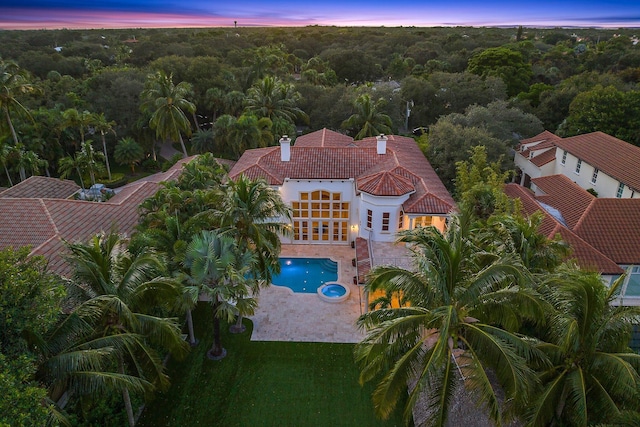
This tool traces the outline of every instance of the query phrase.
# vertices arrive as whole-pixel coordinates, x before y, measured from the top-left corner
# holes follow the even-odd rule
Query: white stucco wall
[[[373,196],[366,193],[360,193],[359,222],[358,232],[360,237],[382,242],[391,242],[395,241],[402,204],[408,199],[409,194],[397,197],[385,197]],[[389,231],[382,231],[383,217],[384,212],[389,212]],[[372,221],[371,228],[367,228],[367,210],[372,210]]]
[[[603,198],[616,198],[618,189],[620,182],[600,170],[597,177],[595,184],[591,182],[595,167],[582,160],[582,162],[579,174],[575,172],[579,159],[570,153],[567,153],[565,165],[560,162],[563,156],[564,150],[557,148],[556,153],[555,169],[554,173],[559,174],[563,174],[576,183],[577,185],[586,190],[593,188],[598,193],[598,197]],[[621,198],[639,197],[626,184]]]

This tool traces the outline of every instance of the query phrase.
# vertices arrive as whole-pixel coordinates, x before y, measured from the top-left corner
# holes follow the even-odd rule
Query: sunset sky
[[[390,0],[386,1],[372,0],[245,0],[241,1],[197,0],[67,0],[0,0],[0,29],[87,28],[186,27],[210,27],[233,26],[236,20],[238,26],[296,26],[319,25],[356,26],[524,26],[605,27],[640,27],[640,0],[630,1],[611,0],[557,1],[545,0],[525,2],[499,0],[475,1]]]

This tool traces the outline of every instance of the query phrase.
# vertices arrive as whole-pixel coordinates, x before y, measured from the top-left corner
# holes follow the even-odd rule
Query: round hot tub
[[[319,296],[323,301],[330,302],[341,302],[346,300],[350,296],[350,291],[348,287],[343,285],[336,282],[327,282],[318,288],[317,292]]]

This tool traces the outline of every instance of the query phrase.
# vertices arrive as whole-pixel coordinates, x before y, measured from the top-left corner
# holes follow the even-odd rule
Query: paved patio
[[[330,303],[321,300],[317,294],[296,293],[285,287],[271,286],[261,291],[259,298],[259,305],[254,316],[250,317],[254,324],[251,340],[258,341],[284,341],[358,343],[364,336],[357,328],[354,324],[362,312],[364,307],[360,288],[353,284],[353,277],[356,273],[351,261],[356,251],[349,246],[327,245],[282,245],[281,257],[328,257],[338,262],[338,282],[350,289],[351,293],[348,299],[339,303]]]

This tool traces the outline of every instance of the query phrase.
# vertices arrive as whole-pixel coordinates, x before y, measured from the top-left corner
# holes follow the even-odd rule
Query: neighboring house
[[[70,274],[70,269],[64,259],[65,250],[63,242],[87,241],[91,236],[104,231],[109,231],[113,226],[118,232],[130,235],[138,221],[138,207],[142,201],[151,196],[160,188],[159,182],[176,179],[181,171],[183,163],[191,159],[183,159],[166,172],[157,174],[124,186],[112,198],[105,202],[74,200],[73,196],[81,188],[72,181],[34,176],[0,193],[0,248],[31,246],[32,254],[45,256],[49,262],[49,270],[62,275]]]
[[[456,208],[454,201],[413,139],[400,136],[379,136],[358,141],[333,131],[323,129],[297,138],[293,147],[288,137],[281,139],[280,146],[247,150],[228,174],[233,179],[243,174],[253,179],[262,178],[279,191],[282,198],[292,209],[292,237],[283,237],[283,243],[312,244],[349,244],[359,237],[376,242],[394,242],[396,231],[431,225],[443,230],[447,219]]]
[[[585,190],[593,190],[601,198],[640,198],[640,148],[601,132],[597,132],[565,138],[560,138],[547,130],[538,135],[520,142],[514,158],[517,171],[517,183],[531,189],[531,179],[553,175],[562,174]]]
[[[564,175],[555,175],[531,179],[531,186],[536,192],[516,184],[507,184],[504,190],[508,196],[521,199],[523,212],[529,215],[539,210],[545,215],[539,231],[548,237],[552,238],[558,235],[573,248],[573,256],[582,268],[597,271],[601,274],[605,283],[609,284],[623,273],[627,272],[619,303],[625,305],[640,305],[640,198],[598,198],[583,189]]]

